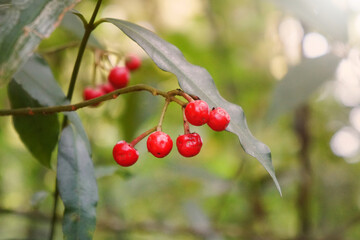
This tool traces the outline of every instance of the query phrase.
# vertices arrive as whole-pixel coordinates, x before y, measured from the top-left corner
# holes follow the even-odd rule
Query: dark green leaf
[[[78,133],[84,141],[89,153],[91,154],[91,148],[90,143],[88,139],[87,135],[83,127],[81,120],[76,112],[66,112],[68,113],[64,113],[68,118],[68,119],[75,127]]]
[[[14,76],[14,80],[26,90],[31,97],[35,99],[43,106],[52,106],[62,104],[68,104],[67,100],[62,90],[54,78],[50,68],[43,58],[37,55],[33,55],[25,64]]]
[[[62,90],[54,78],[50,68],[44,59],[36,55],[33,55],[20,70],[14,75],[14,79],[30,97],[38,102],[42,106],[50,106],[70,104],[66,97]],[[63,114],[68,116],[69,120],[76,126],[77,130],[82,137],[87,146],[90,153],[91,148],[86,134],[83,128],[81,121],[78,116],[76,112],[68,112]]]
[[[333,1],[325,0],[298,0],[294,1],[284,0],[271,0],[286,11],[289,12],[299,19],[302,22],[306,24],[306,28],[311,31],[317,31],[335,40],[346,42],[348,37],[347,28],[347,17],[345,12],[335,5]]]
[[[63,222],[63,229],[64,239],[73,240],[81,240],[92,239],[96,223],[96,207],[98,199],[97,187],[94,170],[91,158],[85,143],[82,138],[77,132],[74,126],[70,124],[63,129],[59,143],[58,154],[57,177],[59,193],[65,207]]]
[[[72,34],[78,39],[81,40],[83,36],[85,30],[84,29],[83,23],[81,21],[78,17],[74,15],[74,13],[69,12],[67,13],[66,13],[61,23],[60,27],[61,27],[68,31]],[[97,48],[104,49],[104,48],[101,44],[94,36],[95,35],[90,35],[88,42],[88,46],[89,45]]]
[[[47,167],[50,167],[51,157],[52,152],[57,144],[59,132],[59,122],[56,113],[51,115],[17,116],[13,116],[13,124],[22,141],[29,150],[38,161]],[[20,84],[13,80],[8,84],[8,93],[12,108],[35,107],[39,107],[41,106],[38,101],[32,98],[23,88]]]
[[[10,80],[12,76],[21,65],[28,60],[34,50],[38,45],[42,39],[48,37],[51,33],[59,24],[65,13],[73,7],[79,0],[37,0],[35,1],[26,0],[22,1],[10,1],[4,6],[0,8],[0,85]]]
[[[333,75],[340,60],[340,58],[331,54],[330,54],[314,59],[305,59],[298,65],[290,69],[286,76],[276,85],[268,113],[268,119],[273,120],[279,115],[293,110],[301,104],[306,102],[314,91],[316,91],[325,81],[330,80]]]
[[[190,64],[184,57],[180,50],[173,45],[165,41],[152,32],[135,24],[126,21],[115,19],[105,19],[109,22],[115,25],[144,49],[157,65],[161,69],[172,73],[176,75],[180,86],[185,92],[196,95],[207,102],[210,107],[220,106],[227,110],[231,117],[231,122],[227,129],[229,131],[236,134],[239,138],[241,144],[247,153],[257,158],[269,173],[273,179],[280,193],[281,192],[272,164],[270,149],[266,145],[254,138],[248,128],[244,114],[241,107],[225,100],[219,93],[211,76],[204,68]]]

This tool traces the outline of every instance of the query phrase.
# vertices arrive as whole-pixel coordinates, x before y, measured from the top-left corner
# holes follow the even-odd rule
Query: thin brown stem
[[[300,145],[300,149],[298,154],[298,158],[300,166],[300,179],[298,189],[297,206],[299,222],[299,231],[297,239],[300,240],[308,240],[312,239],[311,232],[312,234],[311,213],[311,188],[312,180],[310,156],[309,157],[310,136],[309,127],[308,125],[310,117],[310,111],[308,105],[305,105],[296,110],[295,117],[295,123],[294,130],[297,135]]]
[[[193,102],[194,100],[190,95],[181,90],[178,90],[180,96],[184,97],[188,102]]]
[[[57,180],[55,180],[55,191],[53,197],[54,195],[54,201],[53,205],[51,221],[51,225],[49,237],[48,239],[50,240],[54,239],[56,223],[57,219],[57,215],[56,215],[58,203],[59,195],[58,187],[57,182]]]
[[[183,115],[184,132],[184,134],[190,134],[190,129],[189,124],[186,117],[185,113],[185,109],[183,105],[182,109]]]
[[[142,84],[139,84],[131,86],[125,88],[119,89],[107,94],[100,97],[74,104],[55,106],[48,107],[28,108],[9,109],[5,110],[0,110],[0,116],[25,115],[30,115],[41,114],[45,115],[50,114],[62,112],[66,112],[75,111],[81,108],[87,107],[102,102],[114,99],[118,97],[119,95],[128,93],[132,92],[145,91],[149,92],[155,96],[159,95],[172,101],[182,106],[186,106],[186,103],[178,99],[174,96],[170,96],[168,93],[155,88],[148,85]]]
[[[165,114],[168,106],[170,102],[170,101],[168,97],[165,101],[165,104],[162,111],[159,122],[157,126],[157,129],[155,130],[160,131],[162,130],[162,125]]]

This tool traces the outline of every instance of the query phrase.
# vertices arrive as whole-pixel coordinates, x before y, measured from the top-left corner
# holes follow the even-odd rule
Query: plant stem
[[[190,95],[181,90],[179,90],[179,95],[183,96],[188,102],[193,102],[194,100]]]
[[[299,226],[298,240],[308,240],[312,239],[311,206],[311,187],[313,179],[312,176],[311,163],[309,153],[310,142],[311,138],[309,130],[310,111],[309,106],[305,104],[297,109],[295,113],[295,117],[294,130],[296,134],[300,144],[300,149],[298,154],[298,158],[300,166],[300,178],[298,187],[297,206]]]
[[[139,84],[131,86],[125,88],[119,89],[107,94],[100,97],[74,104],[55,106],[48,107],[26,108],[0,110],[0,116],[23,115],[27,115],[44,114],[42,115],[57,113],[62,112],[66,112],[75,111],[81,108],[91,106],[94,104],[109,100],[112,100],[116,98],[120,95],[132,92],[145,91],[150,92],[153,96],[159,95],[172,101],[182,106],[186,106],[186,103],[178,99],[174,96],[169,94],[168,93],[144,84]]]
[[[157,128],[157,126],[154,127],[146,131],[133,140],[129,145],[132,147],[133,147],[144,138],[150,134],[150,133],[154,132]]]
[[[71,77],[70,83],[67,94],[67,98],[71,101],[77,77],[80,67],[82,60],[83,55],[89,38],[91,33],[94,29],[94,22],[99,9],[101,4],[102,0],[98,0],[91,18],[89,22],[85,27],[85,32],[83,37],[79,48],[78,53],[73,70]]]
[[[183,117],[184,130],[184,134],[190,134],[190,129],[189,124],[186,117],[185,113],[185,109],[186,108],[182,107]]]
[[[59,194],[57,180],[55,180],[55,185],[54,200],[52,214],[51,221],[51,225],[49,237],[48,239],[50,240],[54,239],[55,231],[55,229],[57,218],[56,212],[58,203],[58,198]]]
[[[91,33],[94,29],[93,25],[97,14],[101,4],[102,0],[98,0],[94,10],[91,18],[88,24],[87,25],[85,21],[83,21],[85,29],[85,32],[80,45],[77,56],[74,66],[70,81],[70,82],[67,94],[67,99],[71,102],[77,77],[82,60],[83,55],[89,38]],[[59,191],[57,182],[57,178],[56,176],[55,185],[54,200],[52,218],[51,225],[51,229],[49,237],[49,240],[53,240],[54,239],[55,231],[55,227],[57,219],[56,211],[57,209],[59,195]],[[67,125],[68,120],[66,116],[63,118],[62,129]],[[28,113],[33,112],[31,109]]]
[[[170,102],[170,99],[167,98],[165,101],[165,104],[163,108],[159,122],[156,130],[159,131],[163,130],[162,129],[162,125],[165,114],[168,106]]]

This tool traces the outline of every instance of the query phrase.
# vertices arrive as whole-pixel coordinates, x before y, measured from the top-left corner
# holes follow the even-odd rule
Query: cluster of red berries
[[[207,103],[202,100],[191,100],[186,106],[184,110],[184,125],[185,133],[177,137],[176,144],[179,153],[185,157],[192,157],[196,155],[200,152],[202,145],[202,140],[199,134],[195,133],[190,133],[188,123],[189,123],[195,126],[200,126],[207,123],[210,128],[216,131],[224,131],[230,122],[230,115],[221,107],[214,108],[210,111]],[[134,147],[139,141],[149,133],[140,136],[132,142],[128,143],[122,140],[115,145],[113,149],[113,157],[118,164],[125,167],[133,165],[138,160],[139,154],[137,150]],[[160,130],[157,130],[149,135],[147,142],[147,150],[155,156],[155,157],[162,158],[168,155],[172,149],[173,145],[173,142],[170,136]]]
[[[130,55],[125,58],[125,66],[116,66],[111,69],[108,75],[108,82],[102,84],[95,87],[86,87],[83,92],[83,99],[88,100],[99,97],[106,94],[118,89],[126,87],[128,85],[130,78],[130,72],[138,69],[141,65],[141,60],[138,56],[134,55]],[[91,105],[94,106],[100,105],[99,103]]]

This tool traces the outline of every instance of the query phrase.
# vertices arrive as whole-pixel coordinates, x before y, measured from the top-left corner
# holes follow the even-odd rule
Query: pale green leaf
[[[34,1],[30,0],[24,0],[22,1],[9,1],[3,4],[0,9],[0,85],[8,82],[19,67],[28,60],[32,53],[39,44],[43,38],[47,38],[60,23],[65,13],[81,0],[38,0]]]
[[[268,114],[268,120],[273,120],[281,114],[291,111],[308,100],[313,93],[325,82],[332,79],[334,75],[337,66],[341,58],[331,54],[326,55],[315,59],[304,59],[300,64],[289,69],[288,73],[285,76],[275,87]]]

